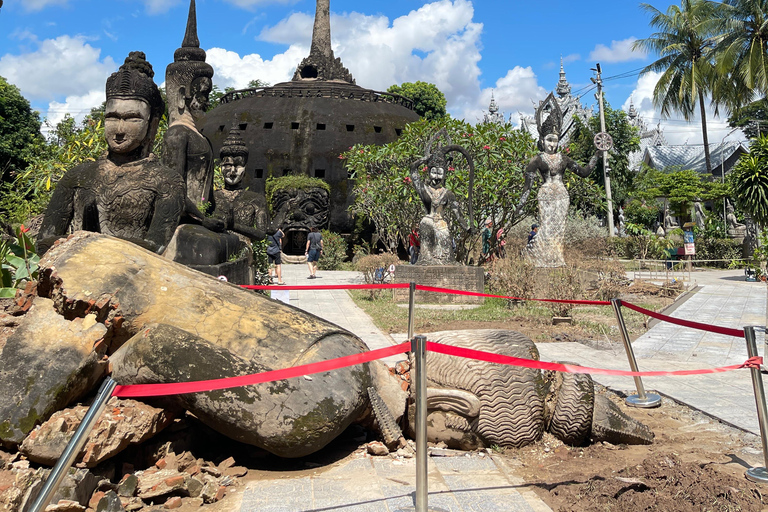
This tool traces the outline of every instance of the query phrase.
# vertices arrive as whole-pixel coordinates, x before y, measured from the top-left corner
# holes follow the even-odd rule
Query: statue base
[[[483,267],[456,265],[398,265],[395,270],[394,277],[394,283],[407,283],[414,282],[419,285],[453,289],[480,293],[484,293],[484,271]],[[461,295],[417,290],[415,296],[416,302],[420,304],[484,304],[484,297]],[[409,289],[396,289],[394,295],[396,302],[407,302],[409,298]]]

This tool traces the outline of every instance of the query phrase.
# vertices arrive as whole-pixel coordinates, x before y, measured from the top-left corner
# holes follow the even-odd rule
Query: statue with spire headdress
[[[195,0],[191,0],[185,35],[181,47],[174,52],[174,62],[166,67],[166,95],[168,103],[169,126],[165,136],[162,158],[164,163],[179,172],[185,180],[188,200],[186,209],[187,221],[201,223],[204,219],[198,207],[207,202],[211,202],[209,209],[213,208],[213,151],[207,138],[198,131],[196,124],[203,116],[208,106],[208,98],[212,88],[213,68],[205,62],[206,53],[199,45],[197,30]]]
[[[538,175],[542,182],[538,194],[538,219],[539,231],[525,249],[528,257],[532,259],[537,267],[564,267],[563,247],[566,219],[569,206],[569,194],[563,182],[564,171],[570,170],[582,177],[587,177],[595,167],[599,151],[591,158],[587,166],[583,167],[558,150],[559,136],[562,125],[562,115],[558,102],[551,92],[536,111],[536,122],[539,135],[538,145],[541,152],[532,158],[525,171],[525,183],[518,209],[520,214],[530,194],[532,186]]]

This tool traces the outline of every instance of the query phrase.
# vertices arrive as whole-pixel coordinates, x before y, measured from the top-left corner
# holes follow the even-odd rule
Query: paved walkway
[[[317,475],[286,479],[282,477],[253,483],[245,491],[242,501],[242,512],[264,511],[280,512],[341,510],[387,512],[413,505],[415,465],[413,461],[399,462],[386,458],[350,460]],[[476,454],[472,456],[430,460],[430,504],[452,512],[473,511],[544,511],[550,509],[531,492],[517,489],[521,482],[499,460]],[[766,305],[766,284],[745,282],[740,271],[693,272],[692,277],[698,287],[669,315],[711,324],[740,329],[747,325],[757,325],[759,354],[764,352]],[[660,321],[633,343],[640,369],[669,371],[715,367],[741,363],[747,359],[745,340],[684,328]],[[755,404],[749,370],[697,376],[645,378],[645,387],[689,405],[732,425],[759,435]],[[325,291],[286,291],[280,292],[286,302],[331,321],[357,334],[373,349],[395,344],[391,337],[381,333],[343,290]],[[613,343],[603,351],[575,343],[540,343],[541,360],[568,360],[586,366],[627,370],[628,364],[622,345]],[[283,265],[283,276],[288,285],[361,283],[357,272],[319,272],[320,280],[307,280],[306,265]],[[624,377],[594,376],[596,381],[617,391],[634,394],[634,379]]]

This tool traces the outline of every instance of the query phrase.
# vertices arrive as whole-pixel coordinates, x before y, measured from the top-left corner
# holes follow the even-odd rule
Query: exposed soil
[[[520,477],[556,512],[625,511],[767,511],[768,497],[763,498],[768,486],[752,484],[745,477],[746,468],[765,465],[757,436],[736,429],[671,400],[664,399],[660,409],[630,409],[619,396],[607,393],[626,412],[650,427],[657,434],[654,443],[648,446],[616,446],[604,443],[581,447],[570,447],[548,434],[537,444],[514,450],[506,450],[502,455]]]

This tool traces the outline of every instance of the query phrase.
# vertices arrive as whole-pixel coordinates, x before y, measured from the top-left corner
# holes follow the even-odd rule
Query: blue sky
[[[446,94],[450,114],[474,123],[483,116],[492,91],[502,110],[517,125],[520,113],[531,114],[533,102],[542,99],[557,84],[561,56],[573,91],[583,90],[585,105],[596,104],[592,92],[586,92],[595,62],[601,63],[609,103],[626,109],[631,98],[650,126],[660,122],[670,143],[701,143],[700,122],[686,123],[678,119],[661,120],[650,99],[656,76],[638,77],[635,71],[651,62],[655,56],[630,51],[633,40],[650,36],[649,17],[634,1],[563,1],[536,2],[473,0],[409,0],[371,1],[331,0],[333,49],[361,86],[382,91],[394,83],[420,80],[434,83]],[[6,0],[0,12],[0,75],[16,85],[42,115],[55,122],[68,112],[79,116],[104,100],[104,82],[130,51],[143,50],[156,71],[156,83],[164,83],[164,72],[183,36],[189,0]],[[197,0],[199,38],[215,71],[214,82],[220,87],[243,87],[255,77],[273,83],[289,80],[299,61],[308,54],[316,0]],[[718,143],[729,131],[724,121],[710,117],[710,142]],[[649,3],[664,12],[673,2],[666,0]],[[628,73],[626,78],[609,78]]]

